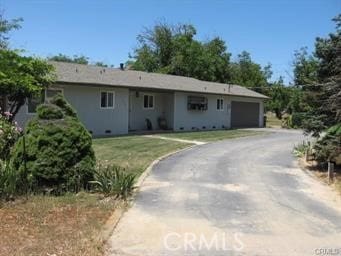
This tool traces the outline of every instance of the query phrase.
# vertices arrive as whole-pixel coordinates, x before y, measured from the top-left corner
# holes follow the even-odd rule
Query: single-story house
[[[62,93],[68,101],[76,110],[80,119],[88,130],[95,136],[127,134],[132,131],[141,131],[149,129],[155,130],[166,129],[180,131],[225,129],[237,127],[263,127],[263,109],[264,101],[268,97],[241,86],[203,81],[197,79],[186,77],[129,70],[125,70],[122,66],[118,69],[61,62],[51,62],[55,68],[57,76],[56,83],[45,91],[44,99],[48,99],[57,93]],[[35,109],[42,99],[28,99],[15,118],[20,125],[24,125],[35,113]]]

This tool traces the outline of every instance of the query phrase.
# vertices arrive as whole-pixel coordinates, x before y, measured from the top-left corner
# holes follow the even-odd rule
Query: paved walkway
[[[144,137],[154,138],[166,140],[173,141],[181,142],[186,143],[198,145],[202,145],[207,143],[205,142],[193,140],[189,140],[174,138],[164,136],[156,135],[144,135]]]

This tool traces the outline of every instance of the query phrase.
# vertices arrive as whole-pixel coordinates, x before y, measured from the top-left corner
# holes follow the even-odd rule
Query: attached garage
[[[232,128],[247,127],[259,127],[259,112],[260,108],[259,103],[251,102],[232,101],[231,104],[231,126]]]

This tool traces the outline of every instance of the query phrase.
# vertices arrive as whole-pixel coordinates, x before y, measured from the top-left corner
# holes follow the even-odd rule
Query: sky
[[[54,0],[0,0],[0,6],[6,19],[22,17],[24,21],[20,30],[11,33],[10,43],[12,48],[26,49],[26,54],[42,57],[52,56],[61,53],[68,55],[86,55],[93,61],[102,61],[116,67],[127,61],[129,55],[137,45],[136,36],[146,27],[152,27],[157,21],[164,21],[171,24],[184,23],[193,24],[197,30],[197,40],[208,40],[218,36],[226,41],[228,52],[232,53],[232,60],[236,60],[238,53],[244,50],[250,52],[253,60],[261,65],[272,64],[273,73],[273,80],[283,75],[287,84],[292,80],[292,64],[294,51],[306,45],[311,52],[314,48],[315,37],[325,37],[331,32],[335,31],[335,24],[330,20],[341,12],[341,0],[185,0]]]

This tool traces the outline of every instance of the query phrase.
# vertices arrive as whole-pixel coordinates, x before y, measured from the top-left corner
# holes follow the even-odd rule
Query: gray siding
[[[161,116],[165,116],[169,128],[177,131],[182,130],[191,130],[193,128],[202,130],[204,126],[207,130],[214,129],[231,128],[231,101],[255,102],[259,104],[259,127],[263,127],[263,100],[255,98],[207,94],[176,92],[153,92],[139,91],[139,97],[136,97],[136,91],[118,87],[104,87],[77,85],[55,85],[54,88],[62,88],[66,98],[76,110],[81,120],[88,130],[92,131],[95,136],[128,134],[128,127],[132,130],[146,130],[146,124],[145,119],[149,118],[152,122],[154,129],[159,129],[157,122],[157,118]],[[208,98],[208,111],[197,111],[187,110],[187,96],[204,96]],[[100,106],[100,95],[101,91],[115,91],[115,108],[111,109],[102,109]],[[27,113],[27,105],[24,105],[21,109],[16,118],[20,126],[24,126],[27,121],[35,115]],[[154,109],[143,109],[143,97],[144,93],[149,93],[154,95]],[[218,97],[224,99],[224,110],[218,110],[216,106]],[[110,129],[111,133],[105,132]]]
[[[173,111],[174,93],[163,93],[155,92],[139,91],[137,95],[136,91],[131,90],[130,92],[129,121],[129,130],[146,130],[146,117],[152,122],[153,129],[159,129],[157,121],[158,117],[163,117],[166,119],[168,128],[173,129]],[[154,109],[144,109],[143,105],[144,101],[144,94],[153,95],[154,97]]]
[[[110,130],[112,135],[115,134],[124,134],[128,133],[128,97],[129,91],[125,88],[102,87],[69,85],[57,85],[53,88],[63,88],[63,93],[68,102],[75,108],[81,121],[89,131],[92,131],[93,135],[98,136],[109,135],[105,130]],[[100,106],[100,95],[101,91],[115,91],[115,107],[112,109],[102,109]],[[21,126],[24,126],[27,121],[35,115],[33,114],[27,114],[27,105],[25,104],[21,109],[16,118],[16,119]]]
[[[206,130],[207,129],[214,129],[213,126],[216,129],[229,128],[229,117],[228,100],[227,96],[206,94],[185,93],[181,92],[175,92],[174,117],[174,130],[178,131],[182,130],[203,129],[204,126]],[[187,100],[188,96],[204,96],[208,98],[208,108],[206,111],[192,110],[187,110]],[[217,110],[217,99],[222,98],[224,101],[224,110]]]
[[[213,129],[213,125],[217,129],[221,129],[224,127],[231,128],[231,101],[252,102],[259,103],[259,119],[258,126],[263,128],[263,112],[264,114],[263,105],[263,99],[233,96],[219,95],[176,92],[175,94],[174,117],[174,130],[179,131],[182,127],[184,131],[185,130],[192,130],[192,127],[202,130],[204,125],[208,129]],[[208,111],[197,111],[187,110],[187,96],[204,96],[208,98]],[[217,110],[216,103],[218,98],[224,99],[224,111]]]

